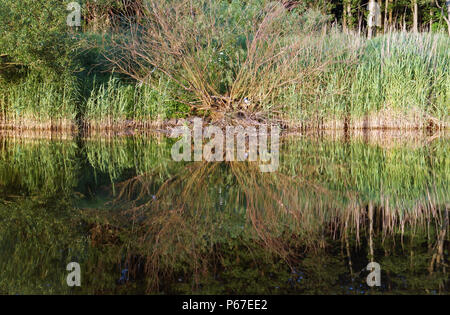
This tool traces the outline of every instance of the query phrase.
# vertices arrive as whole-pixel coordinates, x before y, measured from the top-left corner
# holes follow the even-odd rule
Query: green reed
[[[22,127],[26,129],[40,126],[44,129],[48,129],[52,126],[59,126],[65,129],[70,128],[76,117],[77,113],[76,99],[77,91],[76,84],[69,80],[62,82],[44,81],[36,76],[31,75],[21,79],[19,83],[2,86],[2,90],[0,98],[0,107],[2,111],[2,119],[3,123],[12,127]]]
[[[131,121],[138,124],[162,120],[169,116],[169,112],[172,108],[167,92],[168,84],[161,81],[157,87],[153,87],[146,85],[132,84],[126,83],[115,77],[111,77],[107,82],[99,83],[94,82],[94,86],[85,104],[83,119],[90,125],[95,128],[114,127],[119,129],[124,127],[126,123]]]
[[[310,128],[332,128],[341,129],[345,127],[402,128],[448,127],[450,96],[450,55],[448,49],[450,39],[442,34],[426,34],[392,33],[369,40],[354,34],[346,35],[333,28],[327,33],[313,32],[311,36],[303,39],[301,54],[296,57],[295,62],[278,70],[298,72],[303,68],[302,81],[284,85],[259,105],[256,99],[253,105],[255,112],[263,112],[268,117],[285,119],[288,126]],[[20,125],[26,128],[35,125],[40,129],[50,125],[75,125],[76,118],[95,128],[111,128],[122,129],[150,125],[154,122],[174,117],[181,117],[192,113],[191,108],[181,103],[190,101],[174,83],[162,78],[151,83],[137,83],[112,74],[87,84],[90,78],[81,76],[78,83],[72,79],[55,82],[43,80],[32,74],[13,84],[3,85],[0,94],[0,103],[4,125],[12,127]],[[259,95],[273,85],[268,77],[259,82],[260,87],[252,89]],[[90,85],[86,92],[80,93],[80,86]],[[282,41],[289,43],[292,39],[286,38]],[[283,73],[288,78],[290,73]]]
[[[424,128],[431,122],[436,125],[448,126],[450,86],[450,70],[449,37],[438,34],[426,34],[392,33],[369,41],[355,35],[347,36],[337,32],[333,32],[321,41],[322,52],[317,51],[304,58],[315,60],[321,56],[328,56],[330,62],[328,68],[317,76],[312,86],[308,83],[304,86],[291,86],[284,99],[284,111],[289,119],[294,120],[307,127],[343,128],[343,119],[347,119],[357,127],[363,127],[361,122],[365,117],[372,120],[366,127],[389,128]]]

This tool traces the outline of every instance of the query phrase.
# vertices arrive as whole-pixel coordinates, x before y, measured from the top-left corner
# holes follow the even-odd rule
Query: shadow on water
[[[285,136],[282,141],[279,170],[273,173],[261,173],[256,162],[205,162],[179,163],[171,160],[170,149],[175,140],[159,136],[145,136],[64,140],[0,138],[0,280],[0,293],[12,294],[43,293],[110,293],[283,294],[359,294],[404,293],[448,294],[449,208],[449,145],[447,137],[368,136],[366,131],[362,136]],[[70,289],[66,284],[66,264],[79,261],[82,269],[82,287]],[[381,287],[369,288],[366,283],[367,265],[371,260],[381,264]]]

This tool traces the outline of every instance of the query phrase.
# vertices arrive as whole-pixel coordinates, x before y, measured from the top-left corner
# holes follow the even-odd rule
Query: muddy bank
[[[440,130],[426,130],[376,129],[354,129],[346,131],[340,130],[283,130],[280,136],[283,141],[288,141],[292,139],[304,138],[315,139],[319,142],[323,141],[352,142],[356,141],[385,149],[389,149],[399,147],[407,147],[411,149],[415,149],[426,146],[435,141],[441,139],[450,139],[450,130],[446,129]],[[117,141],[131,137],[151,137],[161,140],[170,135],[170,128],[162,129],[157,128],[144,130],[105,130],[93,131],[82,134],[77,132],[63,132],[48,130],[40,130],[22,129],[10,130],[0,130],[0,138],[6,138],[10,140],[21,142],[46,140],[51,141],[71,141],[80,137],[87,140]]]
[[[228,126],[244,126],[277,125],[287,132],[331,131],[391,130],[411,131],[424,130],[434,131],[450,129],[450,121],[442,120],[416,112],[402,113],[387,110],[360,117],[345,117],[337,119],[327,119],[318,117],[307,121],[294,120],[288,117],[280,118],[269,118],[251,114],[214,115],[201,118],[204,125],[214,125],[224,128]],[[30,119],[8,121],[4,120],[0,121],[0,130],[7,131],[33,131],[92,134],[90,133],[102,133],[130,134],[156,131],[169,133],[174,128],[178,126],[185,126],[192,127],[195,117],[183,118],[162,119],[147,121],[121,120],[115,120],[99,122],[93,121],[86,121],[78,122],[70,120],[60,120],[38,121]]]

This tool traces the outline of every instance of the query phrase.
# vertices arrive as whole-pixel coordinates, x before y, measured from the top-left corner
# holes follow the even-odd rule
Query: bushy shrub
[[[115,65],[119,70],[144,83],[151,84],[164,76],[178,84],[175,97],[197,110],[234,111],[239,108],[249,112],[265,109],[275,104],[289,84],[306,84],[313,81],[310,77],[323,66],[322,58],[314,58],[304,61],[302,55],[309,50],[314,50],[310,25],[311,17],[287,10],[280,2],[260,0],[214,2],[204,0],[158,1],[147,2],[143,9],[143,15],[140,22],[130,21],[130,29],[115,38]],[[319,17],[317,13],[314,22]],[[184,92],[181,96],[179,90]]]
[[[52,0],[24,0],[18,1],[0,0],[0,53],[8,56],[11,61],[20,65],[31,71],[37,72],[42,74],[46,77],[60,78],[62,74],[70,73],[74,69],[73,58],[78,43],[66,23],[68,11],[66,11],[68,1]]]

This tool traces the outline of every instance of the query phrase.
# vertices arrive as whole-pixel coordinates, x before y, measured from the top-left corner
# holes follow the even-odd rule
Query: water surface
[[[292,135],[282,137],[280,168],[274,173],[262,174],[256,162],[172,162],[170,149],[175,140],[160,135],[77,138],[1,135],[0,143],[0,294],[56,293],[65,294],[91,293],[208,294],[370,294],[395,293],[448,294],[449,208],[450,159],[448,154],[449,142],[445,135],[367,133],[359,135]],[[70,289],[66,283],[68,262],[78,262],[82,269],[82,287]],[[381,264],[382,286],[370,288],[366,283],[367,265],[371,260]]]

